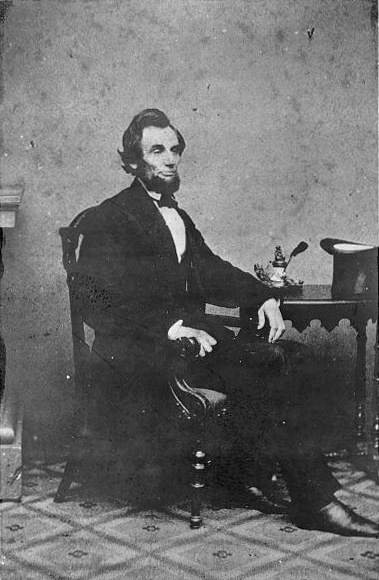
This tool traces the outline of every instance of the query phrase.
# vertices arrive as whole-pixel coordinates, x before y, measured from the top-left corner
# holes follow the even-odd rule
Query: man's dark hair
[[[124,170],[128,173],[134,174],[139,171],[131,167],[131,164],[140,164],[142,154],[141,143],[143,129],[147,127],[152,126],[163,128],[169,127],[173,129],[178,137],[179,145],[179,154],[182,155],[186,145],[183,137],[179,131],[173,126],[167,116],[161,111],[157,109],[146,109],[135,116],[123,135],[122,141],[123,145],[123,151],[117,150],[122,160]]]

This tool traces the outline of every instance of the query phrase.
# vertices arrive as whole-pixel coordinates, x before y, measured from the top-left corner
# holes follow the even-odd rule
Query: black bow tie
[[[158,200],[157,201],[158,206],[161,207],[177,208],[178,204],[174,197],[170,195],[162,195],[160,199]]]

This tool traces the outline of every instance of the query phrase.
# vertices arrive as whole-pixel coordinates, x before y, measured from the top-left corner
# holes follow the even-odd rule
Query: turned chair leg
[[[87,461],[93,454],[93,444],[85,437],[75,439],[72,444],[72,449],[67,461],[62,478],[54,498],[54,503],[61,503],[65,501],[70,487],[73,482],[78,480],[83,468]]]
[[[375,416],[372,433],[373,431],[373,459],[374,463],[375,475],[376,479],[379,480],[379,414],[378,412]],[[379,381],[378,384],[379,386]]]
[[[206,466],[205,458],[206,456],[199,441],[197,441],[195,449],[192,455],[192,468],[191,497],[191,510],[190,525],[191,529],[198,529],[202,526],[201,509],[202,494],[204,486],[204,474]]]
[[[77,460],[73,458],[69,458],[65,467],[64,473],[54,498],[54,503],[61,503],[65,501],[68,492],[70,487],[73,482],[77,477],[79,473],[79,465]]]

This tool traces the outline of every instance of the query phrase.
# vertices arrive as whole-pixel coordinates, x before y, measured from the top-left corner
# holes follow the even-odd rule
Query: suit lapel
[[[111,200],[116,204],[119,214],[129,221],[133,222],[148,242],[152,250],[154,256],[155,270],[162,284],[167,286],[168,293],[180,283],[180,276],[178,272],[178,261],[175,246],[171,234],[162,216],[140,182],[136,178],[130,188],[123,191]],[[191,270],[195,277],[191,284],[200,294],[204,293],[200,278],[201,278],[197,262],[197,251],[193,233],[194,225],[185,211],[178,207],[178,212],[185,224],[187,249],[191,257]]]
[[[170,231],[158,209],[144,188],[136,178],[130,188],[122,192],[112,200],[117,204],[119,212],[128,220],[133,222],[143,234],[151,247],[154,258],[156,271],[160,276],[162,283],[167,283],[170,287],[177,282],[178,278],[177,273],[178,261],[174,242]]]
[[[177,263],[175,246],[170,232],[162,216],[158,210],[152,199],[137,179],[135,179],[130,188],[120,193],[119,198],[114,200],[117,204],[119,209],[126,219],[130,220],[142,230],[148,238],[155,254],[167,254],[172,256]]]
[[[198,261],[199,257],[198,245],[196,244],[195,227],[191,219],[185,211],[178,207],[178,212],[184,222],[186,231],[186,241],[187,251],[190,257],[190,278],[189,283],[192,293],[197,294],[201,296],[205,295],[203,284],[201,280],[201,272]]]

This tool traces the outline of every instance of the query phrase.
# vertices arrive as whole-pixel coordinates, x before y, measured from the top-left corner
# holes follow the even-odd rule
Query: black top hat
[[[321,247],[327,252],[333,256],[333,266],[332,297],[342,299],[357,298],[357,297],[374,299],[377,295],[378,287],[378,247],[339,239],[327,238],[320,241]]]

